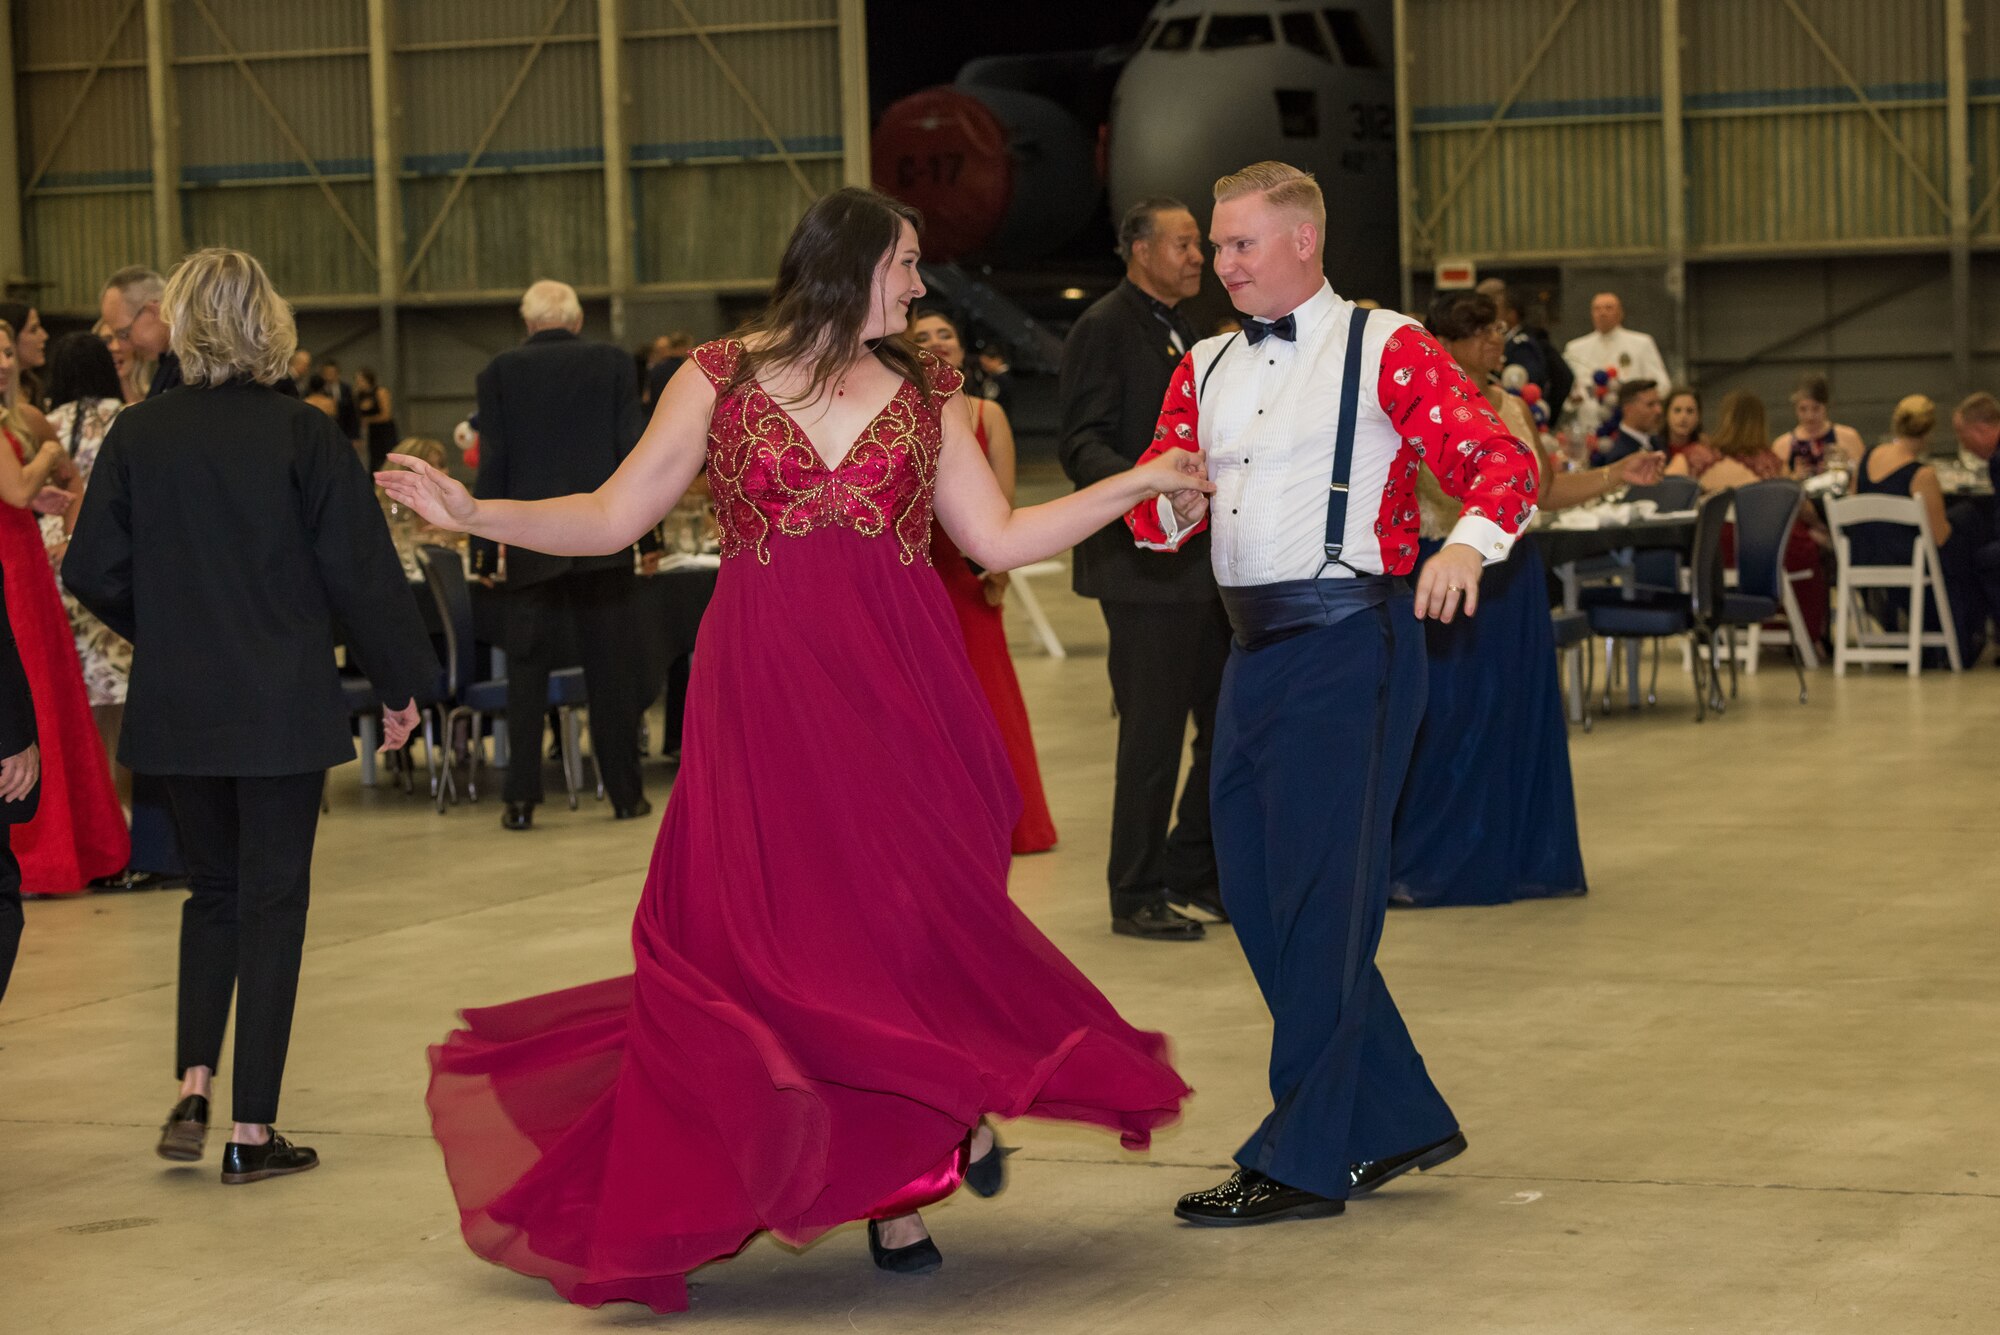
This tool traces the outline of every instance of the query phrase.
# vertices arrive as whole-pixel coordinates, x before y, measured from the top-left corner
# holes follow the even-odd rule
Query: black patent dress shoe
[[[652,803],[642,796],[630,805],[614,805],[613,814],[615,820],[631,820],[649,815],[653,810]]]
[[[115,875],[99,878],[90,882],[90,889],[100,893],[116,893],[183,888],[187,883],[186,875],[141,870],[129,868]]]
[[[1289,1187],[1258,1172],[1240,1169],[1220,1186],[1182,1196],[1175,1210],[1176,1217],[1205,1226],[1247,1226],[1283,1220],[1334,1216],[1344,1212],[1345,1202]]]
[[[1115,934],[1155,940],[1201,940],[1205,935],[1205,929],[1200,922],[1179,913],[1164,903],[1147,905],[1129,915],[1112,918],[1112,929]]]
[[[976,1195],[989,1199],[998,1195],[1006,1184],[1005,1158],[1014,1151],[1001,1145],[996,1134],[991,1147],[983,1157],[968,1164],[963,1180],[966,1186]]]
[[[196,1162],[203,1157],[209,1120],[209,1101],[205,1096],[188,1095],[178,1101],[163,1126],[157,1148],[158,1157],[177,1162]]]
[[[312,1148],[293,1145],[273,1130],[268,1141],[260,1145],[249,1145],[232,1141],[225,1148],[221,1172],[221,1183],[233,1185],[249,1183],[310,1170],[319,1164],[318,1156]]]
[[[1351,1195],[1365,1194],[1412,1170],[1427,1171],[1456,1157],[1467,1149],[1467,1142],[1463,1132],[1454,1132],[1451,1136],[1400,1155],[1360,1163],[1350,1166]]]
[[[506,830],[524,831],[532,828],[534,804],[526,803],[506,802],[503,807],[502,826]]]
[[[1203,888],[1180,890],[1169,887],[1166,892],[1167,901],[1174,906],[1199,910],[1219,923],[1226,924],[1231,920],[1221,900],[1219,889],[1213,886]]]
[[[882,1246],[877,1222],[871,1219],[868,1224],[868,1237],[871,1255],[876,1266],[883,1270],[901,1274],[921,1274],[935,1271],[943,1265],[942,1255],[932,1239],[927,1237],[913,1244],[892,1249]]]

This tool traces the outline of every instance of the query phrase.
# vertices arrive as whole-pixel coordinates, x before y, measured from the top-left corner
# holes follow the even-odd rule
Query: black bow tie
[[[1253,347],[1269,335],[1274,335],[1287,341],[1296,341],[1296,323],[1294,314],[1288,314],[1276,320],[1267,322],[1253,318],[1243,318],[1241,321],[1247,341]]]

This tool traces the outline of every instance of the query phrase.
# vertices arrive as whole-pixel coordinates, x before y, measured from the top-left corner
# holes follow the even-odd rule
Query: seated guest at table
[[[1952,556],[1939,555],[1959,570],[1946,569],[1949,586],[1977,587],[1988,617],[2000,623],[2000,526],[1995,516],[1996,495],[1966,496],[1947,507],[1947,519],[1954,536]],[[1983,391],[1967,397],[1953,413],[1953,427],[1963,456],[1983,464],[1995,493],[2000,493],[2000,400]]]
[[[1043,852],[1055,846],[1058,838],[1045,799],[1029,720],[1008,649],[1001,609],[1009,579],[1006,573],[976,569],[957,549],[940,525],[932,524],[932,560],[951,598],[974,672],[998,722],[1024,806],[1011,836],[1014,854]],[[1010,505],[1014,497],[1015,471],[1014,437],[1005,411],[998,402],[969,397],[965,401],[973,416],[974,437],[987,457]],[[955,323],[939,311],[919,311],[909,323],[910,340],[956,369],[963,367],[966,352]]]
[[[1667,396],[1665,404],[1665,429],[1662,439],[1663,448],[1669,460],[1676,458],[1692,445],[1707,444],[1708,440],[1702,424],[1702,404],[1698,392],[1690,386],[1675,386]]]
[[[1704,493],[1785,476],[1785,465],[1768,445],[1767,422],[1763,400],[1749,391],[1733,391],[1723,398],[1720,425],[1711,440],[1689,446],[1667,467],[1668,475],[1693,477]],[[1809,636],[1818,644],[1826,645],[1830,580],[1825,560],[1833,541],[1818,510],[1807,500],[1802,503],[1786,548],[1783,568],[1794,578],[1791,584]]]
[[[1896,406],[1891,421],[1892,441],[1866,450],[1856,470],[1852,493],[1916,497],[1923,504],[1932,538],[1938,548],[1962,662],[1969,665],[1983,652],[1985,628],[1990,613],[1982,586],[1973,573],[1977,567],[1971,550],[1978,534],[1953,529],[1935,467],[1926,462],[1929,437],[1936,426],[1935,402],[1920,394],[1905,397]],[[1909,562],[1914,536],[1909,528],[1888,524],[1857,524],[1848,530],[1851,560],[1858,565],[1900,565]],[[1869,590],[1870,613],[1889,630],[1907,625],[1909,594],[1895,590]],[[1926,600],[1926,630],[1939,628],[1936,605]],[[1927,666],[1937,662],[1934,650],[1925,654]]]
[[[1830,417],[1828,380],[1823,373],[1811,372],[1801,377],[1790,398],[1797,420],[1795,427],[1771,441],[1771,450],[1785,465],[1789,475],[1802,478],[1819,474],[1837,454],[1850,464],[1859,461],[1866,449],[1858,430],[1833,422]]]
[[[255,259],[239,251],[208,248],[183,259],[157,301],[184,384],[121,413],[103,444],[65,560],[65,576],[80,602],[134,644],[135,659],[120,755],[136,772],[163,778],[192,886],[181,916],[177,1059],[180,1093],[156,1146],[161,1158],[198,1161],[205,1149],[210,1090],[234,999],[233,1131],[222,1155],[222,1183],[245,1184],[314,1168],[317,1155],[273,1133],[293,1018],[310,895],[311,863],[326,769],[355,758],[348,711],[335,666],[336,622],[384,703],[385,749],[400,748],[417,721],[416,697],[438,670],[360,461],[336,423],[273,388],[296,344],[292,313]]]
[[[1544,565],[1533,541],[1523,541],[1502,565],[1483,575],[1477,616],[1425,623],[1430,695],[1399,805],[1392,840],[1392,902],[1411,906],[1495,904],[1522,898],[1581,895],[1585,889]],[[1508,429],[1536,450],[1540,464],[1539,506],[1554,510],[1599,498],[1627,483],[1656,481],[1663,455],[1635,452],[1604,468],[1566,474],[1541,450],[1524,403],[1490,384],[1503,356],[1503,330],[1489,296],[1456,291],[1435,301],[1426,324],[1474,384],[1481,386]],[[1458,509],[1426,471],[1419,474],[1420,561],[1435,555],[1458,517]]]
[[[1639,378],[1622,384],[1619,391],[1620,424],[1618,432],[1590,455],[1592,465],[1612,464],[1631,454],[1642,451],[1659,451],[1661,443],[1656,434],[1662,423],[1664,408],[1659,391],[1659,382]]]

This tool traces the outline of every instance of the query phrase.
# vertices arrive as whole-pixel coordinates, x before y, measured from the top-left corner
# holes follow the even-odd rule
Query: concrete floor
[[[1173,1197],[1214,1181],[1262,1108],[1267,1018],[1227,929],[1196,945],[1139,944],[1107,934],[1102,885],[1113,734],[1095,609],[1046,584],[1043,591],[1074,655],[1060,663],[1019,648],[1062,848],[1015,864],[1016,898],[1135,1021],[1169,1031],[1198,1098],[1144,1158],[1093,1132],[1032,1122],[1003,1130],[1022,1149],[1003,1197],[949,1201],[929,1214],[948,1265],[925,1280],[879,1276],[853,1227],[798,1255],[765,1241],[696,1277],[692,1313],[662,1319],[628,1305],[589,1313],[466,1252],[421,1104],[425,1047],[449,1029],[454,1011],[619,972],[653,830],[612,823],[605,807],[547,808],[534,835],[502,834],[492,802],[436,817],[422,801],[360,789],[355,766],[338,771],[320,845],[314,910],[282,1128],[323,1154],[319,1172],[249,1188],[221,1189],[214,1164],[172,1167],[152,1156],[156,1125],[169,1106],[176,893],[32,903],[23,957],[0,1020],[0,1333],[559,1332],[618,1328],[998,1332],[1300,1331],[1475,1332],[1905,1332],[2000,1329],[2000,1156],[1988,1120],[2000,1104],[2000,916],[1991,799],[2000,674],[1819,676],[1803,709],[1784,670],[1749,679],[1728,715],[1696,727],[1686,679],[1669,675],[1659,708],[1571,736],[1592,894],[1585,900],[1393,914],[1381,962],[1431,1067],[1469,1132],[1471,1152],[1334,1220],[1216,1233],[1176,1225]]]

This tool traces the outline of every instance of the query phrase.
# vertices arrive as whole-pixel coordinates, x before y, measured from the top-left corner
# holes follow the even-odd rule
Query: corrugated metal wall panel
[[[1754,95],[1784,92],[1796,96],[1818,90],[1843,103],[1853,99],[1850,90],[1782,0],[1682,0],[1686,42],[1684,84],[1693,108],[1699,109],[1709,95],[1751,94],[1753,107],[1766,100]],[[1799,0],[1799,8],[1850,73],[1875,97],[1944,96],[1944,25],[1942,4],[1926,0]]]
[[[1408,0],[1409,50],[1416,56],[1410,74],[1411,103],[1419,112],[1418,123],[1485,119],[1515,81],[1534,49],[1564,11],[1567,0]],[[1577,115],[1656,110],[1659,91],[1659,18],[1656,0],[1580,0],[1557,34],[1550,49],[1522,91],[1516,114],[1554,112]]]
[[[149,167],[143,10],[125,0],[30,0],[16,4],[15,32],[20,146],[23,173],[32,174],[45,160],[49,163],[41,184],[51,187],[143,184]],[[108,66],[91,79],[87,68],[105,53],[109,39]],[[70,68],[36,72],[47,65]]]
[[[406,52],[398,57],[397,82],[403,109],[405,168],[424,176],[457,170],[475,148],[529,56],[530,47],[509,47],[458,51]],[[534,60],[480,162],[485,166],[594,165],[602,160],[602,119],[596,44],[544,45]]]
[[[629,67],[633,109],[631,128],[635,161],[771,154],[775,150],[754,114],[701,44],[686,38],[635,39]],[[717,51],[743,82],[765,117],[791,152],[839,152],[841,130],[837,35],[832,29],[744,34],[715,38]]]
[[[1976,214],[2000,185],[2000,0],[1976,0],[1968,5],[1967,67],[1972,105],[1970,109],[1970,205]],[[2000,205],[1994,205],[1973,219],[1973,237],[1985,240],[2000,239]]]
[[[1459,189],[1439,223],[1436,249],[1440,256],[1514,257],[1568,253],[1624,252],[1656,249],[1663,244],[1661,144],[1659,126],[1641,120],[1605,124],[1577,123],[1511,127],[1499,132]],[[1438,200],[1480,133],[1470,128],[1423,136],[1418,142],[1417,196],[1420,201]]]
[[[834,22],[838,15],[838,0],[686,0],[687,11],[703,26],[817,22]],[[627,30],[634,33],[655,30],[685,29],[687,20],[675,0],[627,0]]]
[[[192,189],[183,194],[183,229],[191,244],[232,246],[257,255],[280,290],[294,296],[331,296],[374,292],[376,279],[374,267],[345,229],[315,184]],[[373,241],[372,190],[366,182],[334,185],[335,194],[366,236]]]
[[[604,189],[599,174],[523,172],[475,179],[462,194],[410,285],[413,292],[518,292],[537,279],[550,276],[582,287],[607,283]],[[436,216],[451,185],[444,177],[404,182],[405,230],[414,245]]]
[[[403,44],[433,43],[470,49],[487,40],[537,36],[547,29],[555,35],[596,39],[596,0],[489,0],[469,4],[464,0],[400,0],[397,6],[398,27],[397,40]]]
[[[693,165],[636,173],[635,208],[638,218],[638,275],[640,283],[736,283],[770,279],[776,272],[785,241],[808,202],[782,163]],[[807,179],[821,194],[840,187],[842,165],[835,160],[802,163]]]
[[[138,192],[61,195],[35,199],[24,215],[24,245],[27,267],[41,285],[36,291],[36,302],[44,310],[95,311],[105,278],[127,264],[149,262],[154,255],[154,231],[150,200],[144,191]]]

